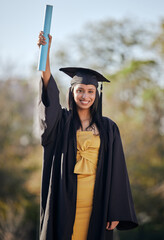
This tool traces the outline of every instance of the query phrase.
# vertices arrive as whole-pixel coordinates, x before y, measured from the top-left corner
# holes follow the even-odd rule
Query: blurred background
[[[164,1],[160,0],[110,0],[94,0],[78,2],[74,0],[67,1],[48,1],[30,0],[25,2],[20,0],[10,1],[1,1],[0,14],[0,29],[1,33],[0,44],[1,48],[0,53],[0,185],[0,240],[38,240],[40,188],[42,163],[42,150],[40,143],[37,108],[40,74],[37,70],[37,64],[39,51],[37,45],[38,35],[43,26],[44,9],[46,4],[54,5],[51,32],[53,39],[51,53],[51,68],[59,87],[62,106],[68,106],[66,97],[69,84],[68,78],[58,71],[59,67],[72,66],[79,66],[91,68],[99,71],[112,81],[109,85],[104,84],[103,107],[103,113],[117,123],[121,133],[137,216],[140,225],[137,229],[128,231],[115,231],[115,240],[164,240],[164,234],[164,93]]]

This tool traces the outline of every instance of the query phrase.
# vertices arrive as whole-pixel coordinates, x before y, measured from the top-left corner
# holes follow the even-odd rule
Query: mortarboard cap
[[[98,85],[98,82],[111,82],[102,75],[98,72],[94,70],[86,68],[74,67],[67,67],[65,68],[61,68],[58,70],[63,71],[63,72],[71,77],[72,77],[71,84],[72,87],[75,84],[84,84],[88,85],[90,84],[96,86],[97,89]]]

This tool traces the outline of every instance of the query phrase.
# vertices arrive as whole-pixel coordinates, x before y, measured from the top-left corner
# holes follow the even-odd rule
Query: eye
[[[89,90],[89,93],[92,94],[95,92],[93,90]]]
[[[81,93],[82,91],[83,90],[79,89],[78,88],[77,93]]]

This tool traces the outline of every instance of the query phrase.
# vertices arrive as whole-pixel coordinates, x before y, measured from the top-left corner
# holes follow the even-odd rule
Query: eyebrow
[[[95,88],[88,88],[90,89],[86,89],[89,90],[95,90]],[[85,89],[83,87],[79,87],[76,89]]]

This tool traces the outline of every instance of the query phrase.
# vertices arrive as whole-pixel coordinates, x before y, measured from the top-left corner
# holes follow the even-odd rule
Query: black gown
[[[39,112],[41,131],[41,142],[44,149],[42,179],[40,229],[40,240],[71,240],[76,210],[77,176],[73,172],[76,161],[76,130],[72,120],[72,116],[71,112],[61,107],[59,100],[59,91],[55,82],[51,75],[46,91],[41,80],[40,84]],[[110,118],[103,117],[103,123],[108,136],[107,143],[107,150],[105,151],[103,138],[101,139],[93,198],[93,206],[88,231],[87,240],[113,240],[113,231],[106,230],[106,225],[107,221],[119,221],[117,228],[119,230],[126,230],[138,226],[137,219],[135,213],[124,155],[119,130],[117,126]]]

